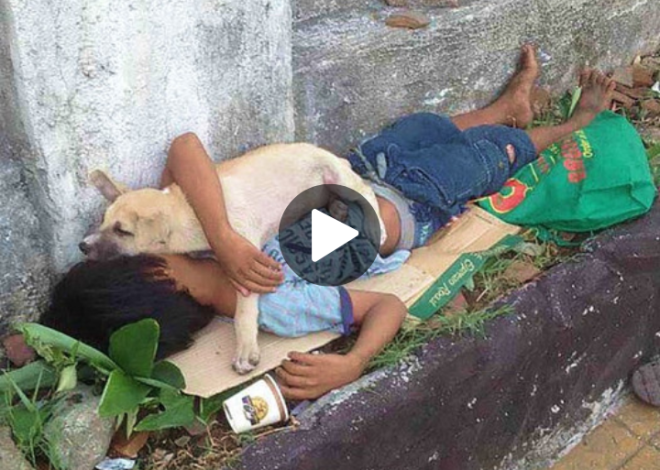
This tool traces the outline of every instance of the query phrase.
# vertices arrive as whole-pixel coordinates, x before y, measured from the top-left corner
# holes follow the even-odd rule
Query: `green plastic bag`
[[[605,228],[646,213],[652,205],[656,192],[643,143],[633,126],[623,117],[607,111],[600,114],[590,125],[544,151],[537,160],[524,167],[509,180],[499,192],[478,201],[480,206],[507,222],[517,225],[537,227],[542,238],[554,238],[549,235],[557,231],[570,232],[589,232]]]

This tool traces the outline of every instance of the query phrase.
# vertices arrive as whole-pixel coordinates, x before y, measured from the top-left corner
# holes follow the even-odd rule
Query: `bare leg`
[[[522,48],[518,71],[511,79],[504,92],[497,100],[485,108],[452,117],[452,120],[457,127],[462,130],[482,125],[506,125],[520,128],[524,128],[531,122],[533,115],[531,104],[531,93],[535,82],[539,74],[539,68],[534,47],[530,45],[526,45]]]
[[[556,126],[541,127],[533,129],[527,131],[537,151],[541,152],[554,143],[559,141],[574,132],[586,126],[602,111],[609,109],[616,84],[600,72],[595,70],[586,69],[580,76],[580,84],[583,88],[582,96],[574,114],[567,122]]]

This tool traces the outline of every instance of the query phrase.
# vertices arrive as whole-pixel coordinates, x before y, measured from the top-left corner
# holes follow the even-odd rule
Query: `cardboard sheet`
[[[478,252],[490,249],[509,235],[513,235],[520,231],[518,227],[504,223],[478,207],[473,207],[454,223],[434,236],[428,246],[414,250],[409,260],[399,270],[366,280],[355,281],[346,287],[350,289],[389,293],[396,295],[410,307],[431,288],[439,277],[453,266],[462,254]],[[257,369],[250,374],[243,376],[236,374],[230,366],[235,346],[234,329],[230,319],[217,318],[199,332],[192,347],[169,358],[174,363],[180,368],[186,380],[186,393],[206,397],[214,395],[244,383],[278,366],[290,351],[309,351],[320,347],[337,338],[337,333],[320,333],[298,338],[283,338],[262,332],[259,336],[261,351],[261,361]]]

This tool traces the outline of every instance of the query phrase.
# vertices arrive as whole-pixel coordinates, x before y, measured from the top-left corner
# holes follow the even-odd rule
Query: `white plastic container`
[[[233,431],[237,434],[286,421],[290,418],[287,407],[281,392],[275,380],[269,375],[265,375],[263,378],[224,401],[223,408],[227,419]]]

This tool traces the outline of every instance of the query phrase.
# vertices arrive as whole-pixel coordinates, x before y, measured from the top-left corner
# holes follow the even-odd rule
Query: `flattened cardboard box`
[[[519,231],[519,227],[506,224],[478,207],[473,207],[450,226],[436,234],[427,246],[414,250],[408,261],[396,271],[365,280],[355,281],[347,286],[351,289],[395,294],[409,307],[417,309],[420,305],[419,300],[427,310],[435,305],[439,296],[448,295],[437,280],[453,266],[462,275],[466,267],[455,266],[461,255],[488,250]],[[244,383],[278,366],[290,351],[309,351],[320,347],[337,338],[338,334],[325,332],[297,338],[282,338],[271,334],[260,332],[259,339],[262,357],[259,365],[251,374],[240,376],[230,366],[236,344],[232,320],[218,317],[197,334],[195,342],[190,348],[168,358],[180,368],[186,380],[186,393],[206,397],[214,395]]]

